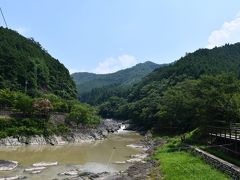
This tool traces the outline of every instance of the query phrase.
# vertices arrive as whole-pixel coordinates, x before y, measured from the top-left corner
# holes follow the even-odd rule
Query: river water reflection
[[[23,175],[28,177],[31,179],[48,179],[59,178],[57,174],[66,170],[67,169],[78,168],[83,169],[86,171],[94,172],[113,171],[125,170],[131,164],[114,164],[114,162],[119,161],[124,161],[128,159],[130,155],[136,154],[140,153],[141,150],[128,147],[125,145],[138,143],[143,137],[134,132],[122,132],[124,133],[111,134],[107,139],[99,141],[77,144],[71,144],[59,146],[36,146],[14,147],[6,147],[0,148],[0,159],[5,160],[12,160],[17,161],[21,164],[15,170],[11,171],[0,171],[0,176]],[[56,161],[60,164],[58,166],[50,167],[45,170],[39,174],[33,175],[23,172],[24,168],[29,168],[34,163],[42,161]]]

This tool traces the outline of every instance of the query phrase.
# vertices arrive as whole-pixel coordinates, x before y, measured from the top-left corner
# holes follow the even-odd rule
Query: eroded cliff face
[[[83,126],[73,129],[72,130],[68,135],[60,136],[62,135],[54,135],[47,137],[41,136],[35,135],[37,136],[26,137],[22,136],[14,137],[9,137],[1,139],[0,140],[0,146],[13,146],[34,145],[47,145],[45,144],[57,145],[71,143],[75,143],[88,142],[96,140],[100,140],[103,139],[110,133],[116,132],[121,127],[121,123],[118,122],[111,119],[106,119],[102,121],[102,123],[95,128],[91,128],[89,127]]]

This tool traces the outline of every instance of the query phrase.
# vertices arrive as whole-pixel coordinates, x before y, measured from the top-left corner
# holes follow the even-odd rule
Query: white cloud
[[[207,48],[212,48],[216,46],[220,46],[225,44],[228,43],[235,43],[240,41],[240,13],[238,13],[236,17],[232,21],[224,22],[224,23],[220,29],[216,30],[214,30],[211,34],[208,39],[208,43]]]
[[[25,36],[26,35],[27,35],[30,30],[29,28],[25,27],[19,27],[15,28],[16,31],[21,34]]]
[[[86,70],[82,69],[68,68],[70,69],[68,69],[70,74],[76,73],[79,72],[88,72]]]
[[[69,69],[68,69],[70,74],[72,74],[76,72],[81,72],[76,69],[72,68],[71,68]]]
[[[111,57],[106,59],[102,62],[101,61],[95,69],[94,68],[94,73],[101,74],[112,73],[117,71],[123,69],[136,65],[138,62],[135,57],[131,55],[124,54],[120,56],[119,56],[116,58]]]

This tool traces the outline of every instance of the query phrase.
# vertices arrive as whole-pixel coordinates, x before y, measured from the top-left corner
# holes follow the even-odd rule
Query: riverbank
[[[23,136],[19,136],[13,137],[13,136],[1,139],[0,140],[0,146],[14,146],[35,145],[61,145],[71,143],[76,143],[89,142],[106,138],[109,133],[111,133],[115,132],[121,128],[121,123],[113,120],[111,119],[104,119],[97,127],[93,128],[88,127],[86,126],[82,126],[76,127],[69,132],[69,133],[62,136],[60,135],[54,135],[46,137],[37,135],[28,137]]]
[[[171,138],[158,138],[154,139],[145,136],[142,142],[147,149],[146,153],[147,155],[144,163],[140,162],[136,162],[125,171],[115,175],[108,179],[120,180],[124,180],[155,179],[174,179],[178,176],[178,179],[216,179],[223,180],[232,179],[227,174],[216,168],[211,164],[206,163],[201,157],[195,154],[191,150],[182,149],[180,141],[179,137]]]
[[[139,141],[133,140],[131,136],[127,144],[123,134],[131,132],[123,130],[123,125],[120,131],[119,128],[122,123],[110,120],[105,120],[96,130],[102,133],[98,137],[97,135],[91,136],[92,141],[99,138],[104,138],[104,134],[108,135],[108,138],[103,141],[96,141],[96,145],[90,146],[80,159],[76,159],[79,155],[79,149],[73,145],[69,145],[61,153],[57,159],[55,159],[57,151],[53,152],[48,152],[47,155],[41,156],[38,160],[31,162],[32,166],[28,164],[25,168],[23,163],[19,163],[24,172],[23,175],[16,176],[16,179],[20,179],[26,176],[31,176],[35,177],[34,174],[40,175],[44,175],[47,169],[52,170],[44,165],[49,164],[54,164],[55,168],[54,172],[56,179],[91,179],[120,180],[159,179],[170,179],[176,177],[183,179],[191,177],[191,179],[214,179],[216,178],[225,180],[226,179],[231,179],[225,174],[204,162],[201,158],[188,151],[182,150],[180,144],[180,139],[176,137],[174,138],[153,138],[150,133],[146,133],[144,137]],[[84,157],[91,157],[93,161],[99,159],[99,154],[94,154],[100,152],[103,164],[85,164],[80,160]],[[3,168],[13,168],[19,164],[15,161],[3,161]],[[56,160],[64,156],[67,158],[65,163],[69,164],[69,162],[73,163],[73,165],[63,167],[61,163],[58,164]],[[109,135],[113,135],[116,137],[108,142],[108,146],[103,145],[101,150],[97,142],[102,142],[109,141]],[[120,159],[115,157],[119,155],[119,152],[126,148],[127,156],[123,154]],[[126,170],[113,171],[112,167],[116,168],[121,166],[127,166]],[[119,140],[120,137],[125,144],[115,144],[115,142]],[[87,142],[90,138],[85,138],[85,141],[81,135],[81,142]],[[128,152],[134,149],[138,150],[137,154]],[[87,136],[96,131],[90,131],[87,133],[82,133]],[[34,164],[38,163],[42,166],[36,168]],[[54,148],[65,146],[48,146]],[[70,154],[74,156],[70,160]],[[112,133],[118,131],[119,133],[112,134]],[[80,149],[85,149],[82,145]],[[40,150],[40,152],[44,152],[46,150]],[[77,151],[73,151],[74,147]],[[116,126],[120,126],[117,129]],[[7,157],[4,154],[3,157]],[[43,159],[44,156],[47,159]],[[95,169],[99,169],[96,172]]]
[[[160,139],[153,139],[149,133],[147,133],[142,141],[141,141],[140,145],[144,147],[146,151],[145,150],[146,157],[143,159],[144,161],[135,162],[126,170],[117,174],[116,174],[109,178],[109,180],[129,180],[152,179],[161,179],[162,176],[159,169],[159,161],[156,160],[151,158],[156,150],[156,148],[160,147],[167,142],[164,141],[166,140]]]
[[[120,130],[118,132],[109,134],[107,138],[99,141],[95,141],[87,143],[81,143],[69,144],[58,146],[42,145],[30,146],[0,147],[0,158],[9,162],[9,168],[13,161],[17,161],[18,165],[14,170],[8,171],[0,171],[0,177],[4,178],[7,177],[16,177],[20,178],[25,177],[35,180],[44,179],[81,179],[88,179],[92,178],[97,179],[106,178],[113,175],[116,175],[126,170],[129,166],[133,165],[138,161],[145,161],[144,159],[146,152],[145,147],[141,146],[143,137],[136,132]],[[47,163],[54,165],[45,167]],[[35,165],[44,166],[40,168]],[[4,165],[7,165],[5,161]]]

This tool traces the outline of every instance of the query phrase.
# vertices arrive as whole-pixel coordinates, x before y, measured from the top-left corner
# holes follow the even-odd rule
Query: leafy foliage
[[[146,128],[150,128],[165,130],[175,132],[184,132],[193,130],[198,127],[203,133],[208,125],[223,126],[228,126],[232,123],[236,122],[240,122],[240,92],[239,85],[240,43],[232,45],[228,45],[210,50],[206,49],[201,49],[193,53],[188,54],[177,61],[167,66],[161,67],[151,73],[140,82],[130,89],[128,95],[124,96],[110,97],[99,106],[100,110],[100,114],[104,117],[110,116],[121,119],[130,119],[142,127]],[[110,110],[107,115],[107,110]]]
[[[76,96],[76,88],[74,83],[69,74],[68,70],[60,62],[49,55],[45,49],[37,42],[33,38],[29,39],[22,36],[13,30],[7,29],[0,27],[0,69],[0,89],[4,89],[7,88],[11,90],[26,92],[28,95],[35,96],[41,93],[50,92],[64,98],[72,98]]]
[[[82,124],[95,125],[100,123],[100,119],[97,115],[96,110],[90,107],[89,105],[83,104],[78,103],[73,105],[69,114],[67,118],[70,121],[74,121],[77,125]]]
[[[93,104],[97,104],[101,100],[100,96],[105,96],[106,91],[109,94],[114,95],[116,91],[116,88],[120,88],[123,89],[127,87],[129,88],[130,87],[138,82],[145,76],[150,73],[155,69],[159,67],[160,65],[153,63],[148,61],[148,62],[138,64],[134,67],[123,70],[121,70],[117,72],[109,74],[105,74],[81,73],[76,73],[72,74],[72,76],[77,86],[78,91],[78,95],[82,101]]]
[[[25,94],[20,92],[16,92],[15,95],[15,97],[14,108],[21,112],[25,113],[23,114],[31,113],[33,110],[33,99],[29,96]]]
[[[71,128],[73,128],[77,125],[81,124],[85,125],[94,126],[100,123],[100,118],[97,114],[96,109],[90,106],[85,104],[81,104],[78,100],[74,99],[68,100],[64,99],[53,94],[45,94],[39,97],[33,98],[21,92],[17,92],[6,89],[0,89],[0,106],[5,108],[3,110],[9,111],[13,114],[9,117],[9,115],[5,116],[0,116],[0,139],[9,136],[24,136],[41,135],[48,136],[54,134],[60,135],[64,135],[71,132]],[[50,121],[51,113],[55,112],[60,113],[68,118],[63,122],[54,122],[55,120]]]

